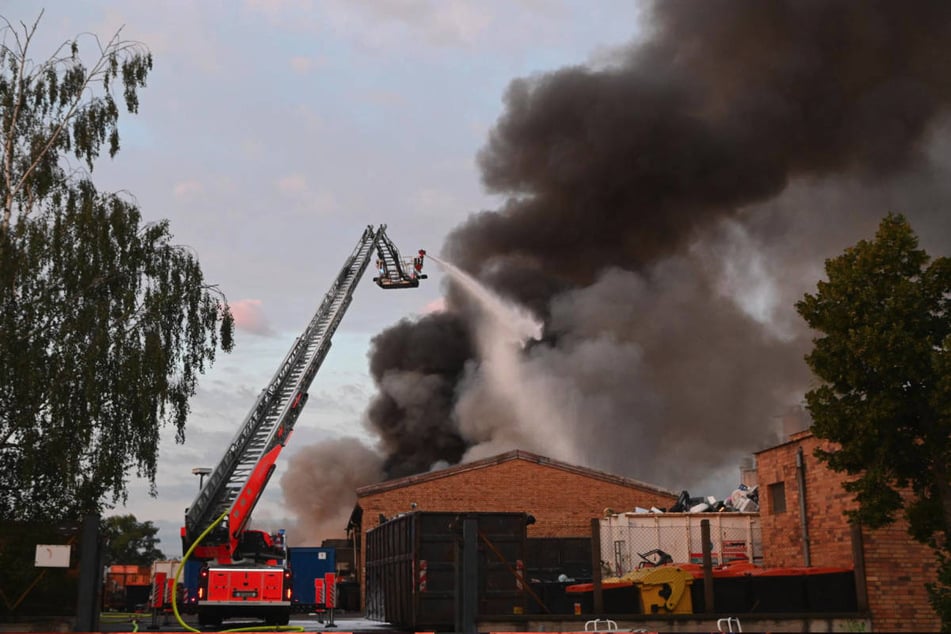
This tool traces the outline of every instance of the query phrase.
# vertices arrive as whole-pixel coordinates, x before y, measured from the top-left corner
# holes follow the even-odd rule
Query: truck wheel
[[[208,613],[203,611],[199,611],[198,618],[199,625],[203,627],[209,626],[214,627],[218,627],[221,625],[222,621],[221,617],[215,614]]]

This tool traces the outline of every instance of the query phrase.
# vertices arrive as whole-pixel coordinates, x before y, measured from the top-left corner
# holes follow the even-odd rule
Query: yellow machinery
[[[692,613],[692,602],[690,587],[693,581],[693,575],[677,566],[665,565],[666,566],[640,568],[620,577],[603,580],[604,585],[623,585],[630,583],[636,587],[640,601],[640,609],[643,614],[665,614],[670,613],[687,614]]]
[[[645,614],[672,613],[692,613],[692,602],[690,590],[690,585],[693,581],[693,574],[675,566],[664,566],[652,568],[646,568],[636,571],[631,579],[638,588],[641,602],[641,611]]]

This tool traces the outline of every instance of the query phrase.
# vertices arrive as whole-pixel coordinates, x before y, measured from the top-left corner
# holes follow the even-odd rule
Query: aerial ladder
[[[386,233],[386,225],[366,228],[304,331],[294,342],[272,379],[258,397],[214,470],[210,473],[195,500],[185,513],[185,523],[181,530],[184,552],[204,563],[199,576],[196,607],[200,625],[219,625],[223,619],[235,616],[263,618],[270,624],[283,625],[289,621],[292,592],[292,582],[283,531],[273,534],[247,528],[250,517],[275,469],[275,465],[308,398],[308,389],[330,348],[332,337],[351,302],[354,290],[365,272],[375,250],[378,270],[374,281],[382,288],[413,288],[419,285],[425,251],[421,249],[412,261],[404,261]]]

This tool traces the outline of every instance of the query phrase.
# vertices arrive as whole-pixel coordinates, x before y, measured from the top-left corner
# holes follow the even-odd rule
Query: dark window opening
[[[786,512],[786,499],[784,482],[778,482],[768,485],[769,507],[771,513],[782,513]]]

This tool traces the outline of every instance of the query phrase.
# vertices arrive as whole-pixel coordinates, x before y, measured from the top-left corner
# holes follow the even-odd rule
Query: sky
[[[183,445],[174,444],[171,430],[164,430],[157,477],[158,497],[150,498],[143,482],[133,481],[128,505],[114,509],[157,525],[165,554],[180,555],[178,529],[199,485],[192,467],[213,466],[291,344],[310,318],[367,224],[383,224],[405,256],[425,247],[436,253],[448,232],[472,213],[496,204],[481,186],[475,157],[502,108],[504,90],[511,79],[597,58],[604,50],[627,43],[637,32],[639,6],[631,2],[487,1],[189,0],[46,2],[7,0],[0,11],[10,22],[32,24],[44,10],[33,46],[33,57],[44,60],[61,42],[87,32],[107,41],[121,27],[121,38],[143,42],[153,53],[154,67],[140,96],[140,113],[120,117],[121,150],[113,161],[99,161],[93,176],[101,190],[130,192],[147,222],[167,218],[176,242],[195,249],[206,277],[226,294],[239,322],[235,352],[219,355],[214,367],[201,379]],[[366,435],[358,421],[372,393],[366,358],[370,338],[402,317],[425,313],[441,300],[441,271],[430,265],[428,285],[410,292],[383,292],[365,278],[338,331],[284,456],[326,437]],[[275,477],[255,518],[281,517],[281,494]],[[91,54],[93,41],[81,39]]]
[[[405,256],[421,248],[459,267],[457,275],[429,262],[427,283],[412,291],[382,292],[367,279],[358,289],[254,520],[261,527],[291,526],[290,544],[342,533],[356,486],[519,449],[693,494],[727,499],[739,480],[739,465],[756,451],[783,440],[784,424],[813,382],[803,361],[812,338],[793,306],[822,276],[824,260],[872,234],[886,212],[905,212],[929,253],[947,255],[951,246],[951,149],[950,8],[946,3],[826,2],[485,0],[304,0],[63,2],[47,4],[32,53],[39,59],[81,31],[143,42],[156,60],[137,115],[120,118],[121,150],[115,160],[100,160],[93,176],[100,189],[129,192],[147,220],[168,219],[176,242],[195,250],[207,279],[224,291],[237,317],[237,343],[200,381],[182,446],[164,430],[154,499],[137,479],[121,512],[158,525],[166,554],[179,555],[178,529],[199,485],[193,467],[212,467],[313,312],[367,224],[383,224]],[[0,11],[9,21],[33,23],[40,10],[35,2],[7,0]],[[464,273],[495,294],[478,300]]]

